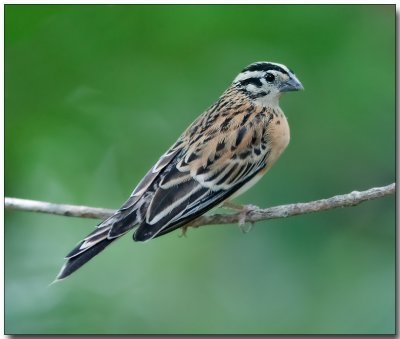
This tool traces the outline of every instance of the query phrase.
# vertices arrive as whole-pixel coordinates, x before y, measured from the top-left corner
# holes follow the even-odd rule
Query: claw
[[[247,234],[248,233],[252,230],[253,226],[253,223],[249,223],[247,224],[239,224],[239,227],[243,234]]]

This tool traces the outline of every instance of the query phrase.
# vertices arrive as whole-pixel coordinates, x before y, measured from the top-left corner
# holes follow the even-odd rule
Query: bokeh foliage
[[[281,105],[288,117],[292,134],[291,144],[272,170],[258,185],[239,198],[239,202],[265,206],[310,200],[391,183],[395,180],[395,6],[295,6],[291,5],[259,6],[91,6],[5,5],[5,194],[11,196],[56,202],[118,208],[147,170],[196,116],[213,103],[240,70],[250,62],[267,60],[283,63],[294,69],[307,90],[282,97]],[[91,231],[96,221],[18,212],[5,212],[5,333],[393,333],[395,326],[395,200],[391,197],[350,208],[310,215],[258,223],[250,233],[243,235],[236,226],[211,226],[189,231],[187,238],[180,238],[178,231],[146,243],[133,243],[130,236],[126,236],[65,282],[48,287],[63,263],[62,258],[81,238]]]

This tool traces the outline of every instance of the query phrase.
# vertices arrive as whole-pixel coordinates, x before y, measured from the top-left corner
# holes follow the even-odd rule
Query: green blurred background
[[[295,71],[307,90],[282,97],[281,105],[288,117],[292,136],[290,146],[274,167],[260,183],[236,201],[266,206],[311,200],[387,184],[395,181],[395,6],[154,6],[53,6],[5,5],[5,194],[9,196],[54,202],[118,208],[147,170],[193,120],[219,97],[242,68],[252,62],[266,60],[284,63]],[[394,333],[395,326],[395,199],[390,197],[365,203],[356,207],[259,223],[245,236],[236,225],[213,226],[189,230],[187,238],[180,238],[178,231],[146,243],[134,243],[129,234],[63,283],[48,286],[58,272],[65,254],[96,225],[97,221],[7,210],[5,217],[5,329],[7,334],[26,333]]]

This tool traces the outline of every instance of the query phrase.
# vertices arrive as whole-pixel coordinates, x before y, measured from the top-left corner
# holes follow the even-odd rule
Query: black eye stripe
[[[261,82],[260,78],[249,78],[247,79],[241,80],[240,82],[242,86],[246,86],[250,84],[251,84],[257,87],[261,87],[262,86],[262,82]]]

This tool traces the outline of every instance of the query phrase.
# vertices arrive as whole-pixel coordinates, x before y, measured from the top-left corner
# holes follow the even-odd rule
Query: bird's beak
[[[296,91],[303,90],[304,88],[300,81],[299,81],[295,75],[291,74],[289,79],[281,85],[280,90],[280,92]]]

